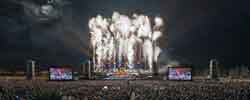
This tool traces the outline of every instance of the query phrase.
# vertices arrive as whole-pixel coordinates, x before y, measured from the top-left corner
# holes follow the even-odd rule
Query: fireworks
[[[148,16],[135,14],[131,17],[121,14],[117,12],[114,12],[111,18],[105,18],[100,15],[95,16],[89,20],[89,25],[91,41],[91,45],[93,49],[93,61],[95,69],[100,69],[106,63],[127,62],[128,68],[134,68],[134,63],[142,62],[146,62],[149,67],[149,70],[152,71],[153,61],[157,62],[157,58],[160,54],[161,50],[159,46],[157,46],[156,42],[162,35],[160,28],[164,25],[162,18],[156,16],[152,22]]]

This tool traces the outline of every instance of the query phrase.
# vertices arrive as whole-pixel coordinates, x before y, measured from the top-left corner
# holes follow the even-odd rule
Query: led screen
[[[73,78],[73,73],[71,68],[49,68],[49,79],[52,80],[72,80]]]
[[[168,79],[171,80],[191,80],[192,78],[192,72],[191,71],[192,69],[188,67],[172,67],[174,68],[169,68],[168,71]]]

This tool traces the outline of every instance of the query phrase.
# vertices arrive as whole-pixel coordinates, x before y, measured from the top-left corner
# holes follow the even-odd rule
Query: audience
[[[0,100],[250,100],[250,82],[215,82],[189,81],[167,81],[147,80],[143,80],[129,81],[125,80],[107,81],[103,80],[89,81],[82,81],[62,82],[40,81],[16,81],[11,80],[7,81],[1,81],[0,88]]]

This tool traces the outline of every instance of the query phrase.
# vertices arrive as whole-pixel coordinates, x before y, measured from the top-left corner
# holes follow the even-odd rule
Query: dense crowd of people
[[[117,80],[113,81],[103,80],[97,80],[69,81],[44,81],[40,80],[34,81],[19,81],[10,80],[6,81],[1,81],[0,88],[0,100],[250,100],[250,82],[241,82],[209,81],[169,81],[147,80]]]

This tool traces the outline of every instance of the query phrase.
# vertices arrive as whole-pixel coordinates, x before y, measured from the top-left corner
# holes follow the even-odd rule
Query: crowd
[[[123,80],[109,81],[105,80],[79,81],[61,81],[57,82],[45,81],[16,81],[11,80],[7,81],[1,81],[0,88],[0,100],[250,100],[250,82],[214,82],[206,81],[208,82],[196,81],[168,81],[146,80],[137,80],[133,81]]]

